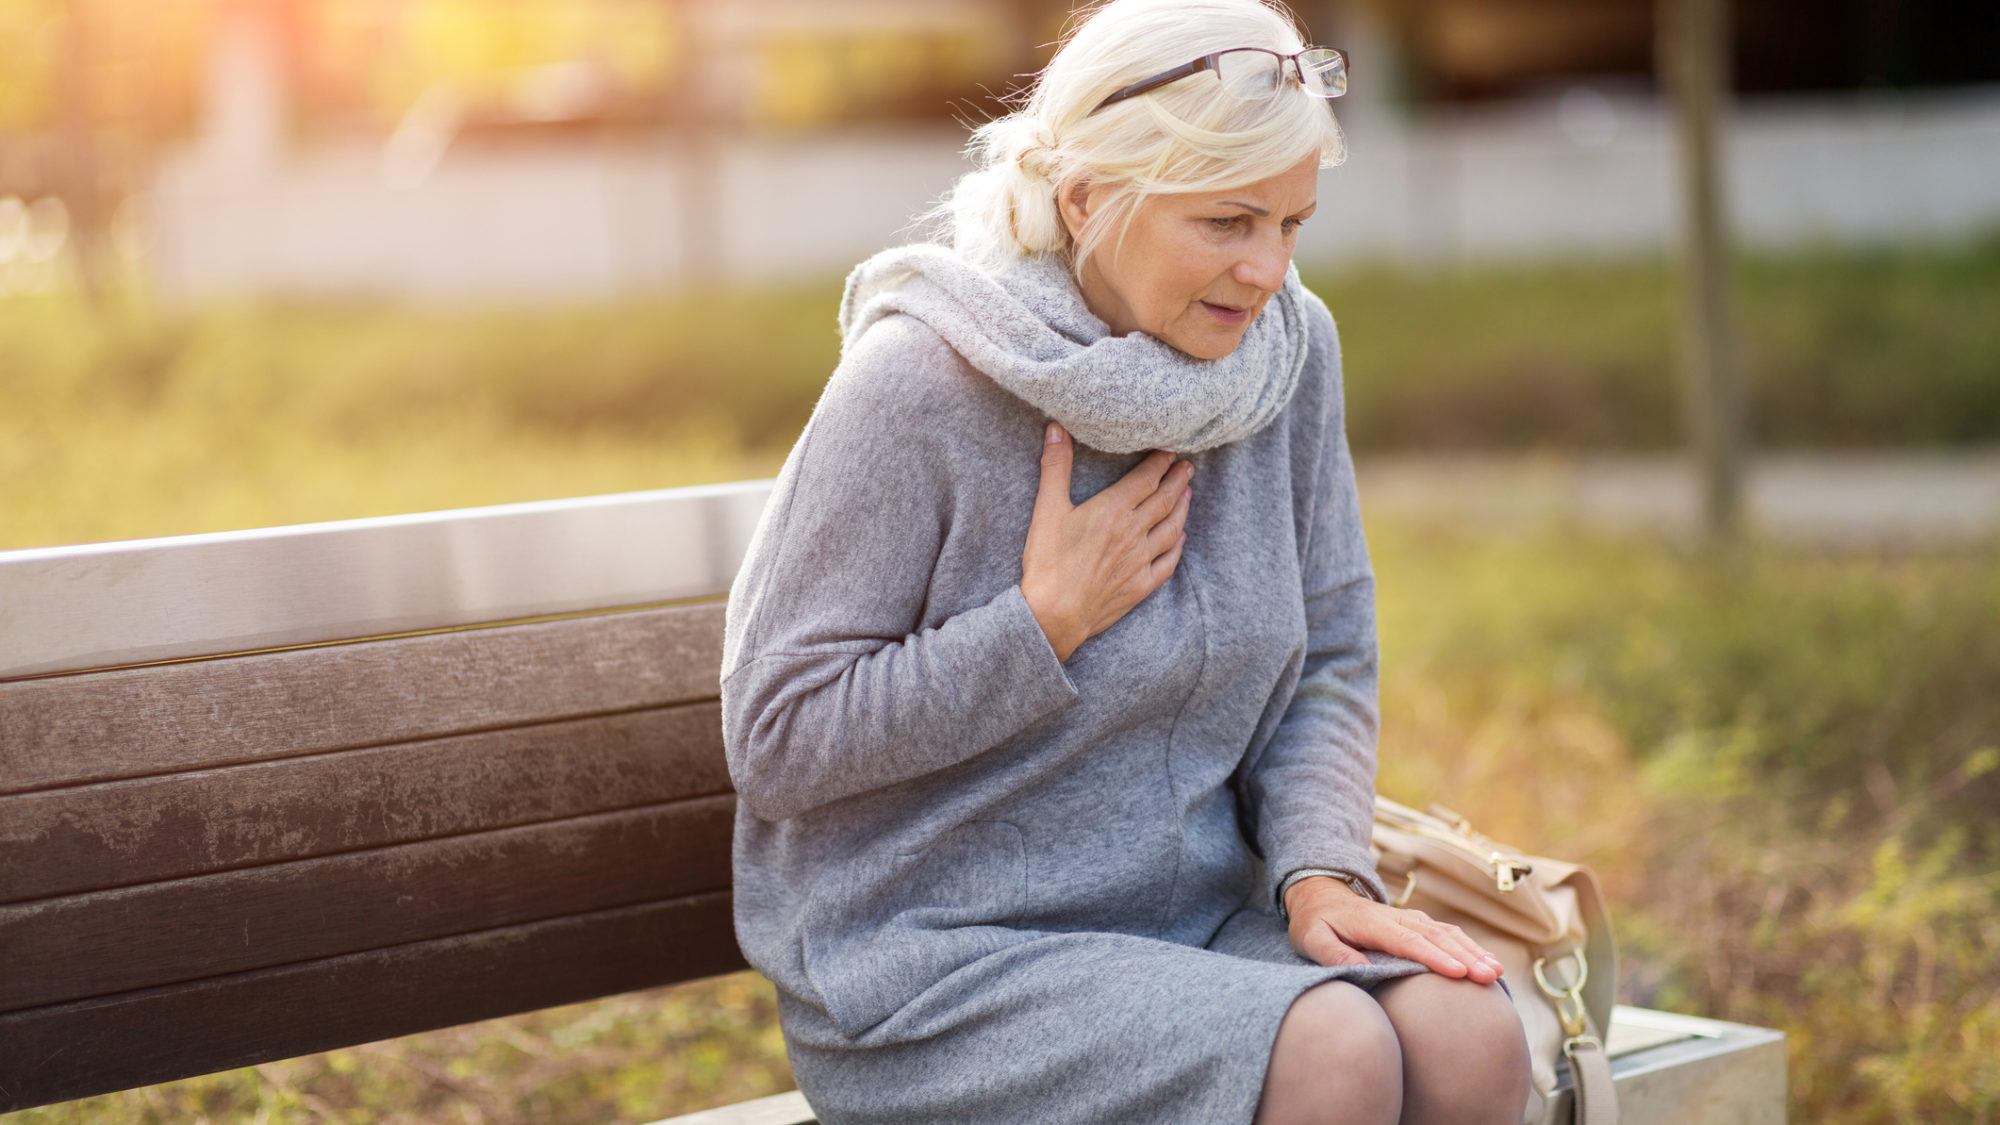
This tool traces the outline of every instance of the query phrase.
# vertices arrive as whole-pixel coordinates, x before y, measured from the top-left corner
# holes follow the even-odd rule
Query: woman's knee
[[[1395,1122],[1402,1104],[1402,1057],[1394,1028],[1380,1006],[1361,988],[1345,981],[1329,981],[1306,990],[1295,999],[1281,1024],[1273,1050],[1258,1122]]]
[[[1400,1064],[1400,1051],[1394,1029],[1384,1011],[1364,989],[1345,981],[1329,981],[1308,989],[1297,998],[1288,1013],[1287,1020],[1300,1019],[1315,1049],[1330,1059],[1392,1060]]]
[[[1430,1045],[1433,1041],[1499,1051],[1518,1046],[1525,1059],[1525,1032],[1511,999],[1498,983],[1484,983],[1426,972],[1386,982],[1375,990],[1373,997],[1385,1011],[1406,1048],[1414,1041]]]
[[[1497,983],[1482,984],[1435,974],[1423,974],[1390,982],[1378,988],[1376,996],[1397,1032],[1404,1060],[1407,1099],[1415,1106],[1428,1106],[1433,1113],[1418,1116],[1429,1119],[1515,1121],[1526,1104],[1531,1078],[1529,1057],[1524,1028],[1510,998]]]
[[[1483,1061],[1481,1069],[1489,1088],[1497,1098],[1511,1101],[1518,1109],[1525,1106],[1531,1078],[1531,1061],[1522,1018],[1508,995],[1496,982],[1475,986],[1478,995],[1477,1002],[1468,1005],[1466,1036]]]

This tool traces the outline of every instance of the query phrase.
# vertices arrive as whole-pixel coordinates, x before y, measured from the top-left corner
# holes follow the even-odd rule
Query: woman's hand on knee
[[[1459,926],[1436,921],[1422,911],[1392,907],[1360,895],[1340,881],[1323,877],[1302,879],[1289,890],[1286,907],[1290,916],[1289,941],[1301,955],[1324,965],[1359,964],[1369,960],[1361,950],[1375,949],[1416,961],[1445,976],[1468,977],[1478,983],[1491,983],[1502,973],[1500,961],[1470,939]]]

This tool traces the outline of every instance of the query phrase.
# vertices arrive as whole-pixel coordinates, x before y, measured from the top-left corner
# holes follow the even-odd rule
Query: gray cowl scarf
[[[858,265],[847,278],[839,315],[843,356],[870,325],[893,312],[907,313],[929,326],[971,364],[1013,394],[1063,424],[1078,441],[1107,453],[1130,453],[1154,449],[1193,454],[1253,435],[1279,415],[1296,389],[1307,353],[1306,301],[1317,301],[1289,265],[1282,287],[1252,321],[1235,351],[1214,361],[1194,358],[1143,332],[1117,336],[1086,305],[1068,268],[1055,255],[1025,255],[994,274],[983,271],[944,245],[921,243],[886,249]]]

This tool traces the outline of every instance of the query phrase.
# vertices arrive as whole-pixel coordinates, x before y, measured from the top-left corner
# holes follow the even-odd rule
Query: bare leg
[[[1393,1023],[1401,1047],[1404,1097],[1403,1125],[1519,1125],[1529,1097],[1531,1075],[1525,1032],[1513,1004],[1497,983],[1481,984],[1432,972],[1386,981],[1371,993]]]
[[[1305,990],[1291,1005],[1278,1031],[1254,1125],[1390,1125],[1396,1121],[1403,1098],[1403,1070],[1396,1035],[1384,1010],[1365,990],[1349,982],[1332,980]]]

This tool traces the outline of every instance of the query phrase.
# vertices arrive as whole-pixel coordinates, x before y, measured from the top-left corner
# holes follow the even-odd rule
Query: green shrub
[[[1391,525],[1375,534],[1384,651],[1382,789],[1396,797],[1441,801],[1520,847],[1588,862],[1604,879],[1624,954],[1621,1000],[1783,1028],[1789,1037],[1791,1112],[1802,1121],[1988,1120],[2000,1111],[2000,921],[2000,692],[2000,557],[1991,552],[1836,557],[1762,543],[1725,557],[1550,531],[1509,540]]]

